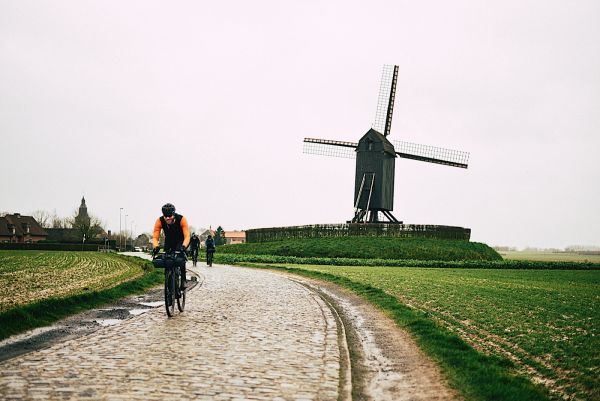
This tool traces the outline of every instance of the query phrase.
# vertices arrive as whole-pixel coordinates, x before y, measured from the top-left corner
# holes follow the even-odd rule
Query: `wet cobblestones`
[[[100,329],[90,334],[0,363],[0,399],[121,400],[165,400],[169,399],[212,400],[337,400],[340,364],[336,322],[330,310],[317,294],[286,278],[269,272],[218,266],[198,269],[205,279],[202,286],[189,292],[185,312],[168,319],[162,306],[116,325]]]

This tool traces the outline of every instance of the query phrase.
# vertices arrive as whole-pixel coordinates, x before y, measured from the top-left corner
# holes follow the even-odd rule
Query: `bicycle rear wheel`
[[[166,310],[168,317],[172,317],[175,312],[175,276],[172,269],[166,267],[165,272],[165,286],[164,290],[165,300],[165,304]]]
[[[186,291],[186,290],[180,291],[182,290],[178,290],[177,305],[179,312],[183,312],[185,307]],[[180,286],[181,281],[181,277],[180,276],[181,272],[179,269],[178,271],[176,283],[177,286]]]

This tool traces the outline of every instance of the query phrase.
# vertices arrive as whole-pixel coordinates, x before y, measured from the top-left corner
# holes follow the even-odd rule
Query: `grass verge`
[[[133,280],[124,282],[113,287],[101,290],[61,297],[52,297],[29,304],[15,307],[0,313],[0,340],[31,329],[48,325],[68,316],[112,302],[129,295],[143,292],[163,282],[163,272],[154,268],[145,261],[138,258],[122,256],[139,265],[144,271],[143,275]]]
[[[496,400],[517,401],[550,400],[547,389],[535,385],[528,379],[518,374],[513,363],[506,358],[479,353],[457,335],[437,324],[424,312],[412,309],[403,304],[395,297],[380,289],[332,274],[298,268],[247,263],[237,263],[242,266],[280,270],[304,276],[331,282],[349,289],[381,309],[401,327],[412,333],[420,348],[439,364],[453,388],[457,389],[467,400],[486,401]]]

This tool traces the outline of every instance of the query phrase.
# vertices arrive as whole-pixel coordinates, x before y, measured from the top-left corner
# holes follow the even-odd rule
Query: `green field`
[[[302,239],[268,243],[237,245],[219,248],[217,262],[263,267],[292,269],[294,273],[311,275],[338,283],[352,289],[394,316],[401,310],[404,305],[473,347],[480,355],[499,358],[499,365],[492,359],[474,363],[476,356],[466,357],[472,361],[461,366],[449,355],[463,346],[456,344],[450,349],[427,339],[441,334],[421,335],[407,324],[406,328],[420,339],[422,347],[438,360],[467,399],[539,399],[542,395],[518,382],[485,389],[489,381],[502,382],[514,371],[546,389],[553,399],[600,400],[600,340],[599,314],[600,306],[600,260],[593,255],[526,253],[511,253],[502,261],[495,252],[489,253],[487,245],[460,241],[446,241],[417,239],[348,237],[325,239]],[[498,368],[498,372],[484,378],[475,379],[481,366],[492,369]],[[419,317],[395,318],[399,326]]]
[[[580,262],[600,263],[600,255],[592,254],[584,254],[565,252],[539,252],[517,251],[502,251],[500,253],[502,257],[508,260],[524,260],[541,261]]]
[[[563,396],[586,400],[600,399],[600,304],[600,271],[528,270],[446,269],[384,267],[287,265],[287,267],[328,274],[382,290],[398,299],[401,303],[421,312],[460,337],[482,353],[506,358],[514,363],[521,374],[531,378],[534,383],[543,383],[557,400]]]

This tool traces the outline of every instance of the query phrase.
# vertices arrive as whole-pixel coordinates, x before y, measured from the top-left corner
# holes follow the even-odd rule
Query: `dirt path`
[[[353,293],[334,284],[300,277],[289,274],[290,279],[304,284],[318,292],[333,305],[342,318],[352,356],[352,372],[354,400],[392,401],[417,400],[461,400],[455,391],[449,388],[438,367],[426,356],[419,349],[409,334],[399,329],[391,319],[386,316],[378,309]]]

